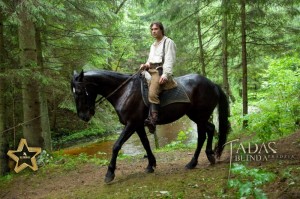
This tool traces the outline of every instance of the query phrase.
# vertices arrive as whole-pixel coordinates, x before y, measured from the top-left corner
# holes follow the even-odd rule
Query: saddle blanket
[[[175,78],[174,80],[176,81],[177,85],[178,86],[174,88],[169,90],[165,90],[161,93],[159,97],[160,101],[160,106],[163,107],[173,103],[190,103],[190,100],[185,91],[184,88]],[[148,98],[148,85],[147,80],[145,77],[141,77],[141,88],[143,100],[146,106],[149,107],[150,104]]]

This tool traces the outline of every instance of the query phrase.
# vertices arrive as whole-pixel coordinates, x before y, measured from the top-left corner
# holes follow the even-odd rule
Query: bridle
[[[106,100],[113,95],[126,84],[135,76],[140,73],[140,70],[138,70],[138,71],[126,80],[113,91],[109,94],[107,96],[103,96],[97,100],[96,99],[95,104],[97,104],[98,102],[99,105],[105,101]],[[84,89],[87,96],[89,95],[86,88],[85,83],[84,85]]]

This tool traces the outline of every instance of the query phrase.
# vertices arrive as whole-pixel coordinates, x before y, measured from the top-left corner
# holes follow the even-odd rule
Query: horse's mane
[[[122,80],[127,79],[133,75],[129,74],[126,74],[118,72],[106,70],[92,70],[84,72],[84,76],[87,77],[92,77],[90,78],[103,76],[105,77],[113,79],[117,79]]]

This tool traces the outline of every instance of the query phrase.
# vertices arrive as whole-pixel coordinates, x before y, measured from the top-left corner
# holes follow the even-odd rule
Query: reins
[[[106,96],[107,97],[103,96],[99,99],[95,101],[95,105],[96,104],[98,103],[99,105],[114,94],[122,87],[126,84],[135,76],[141,71],[139,69],[137,72],[130,77],[119,86],[112,92],[108,95]]]

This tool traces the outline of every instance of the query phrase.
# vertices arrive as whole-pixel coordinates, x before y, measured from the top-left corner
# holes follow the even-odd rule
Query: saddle
[[[167,90],[162,91],[159,96],[160,102],[160,107],[163,107],[173,103],[190,103],[190,100],[184,88],[180,83],[180,82],[175,79],[177,78],[173,79],[176,81],[177,85],[177,87]],[[141,78],[141,91],[144,104],[148,107],[149,107],[150,103],[148,99],[148,90],[149,92],[148,86],[148,82],[144,75],[142,75]]]

